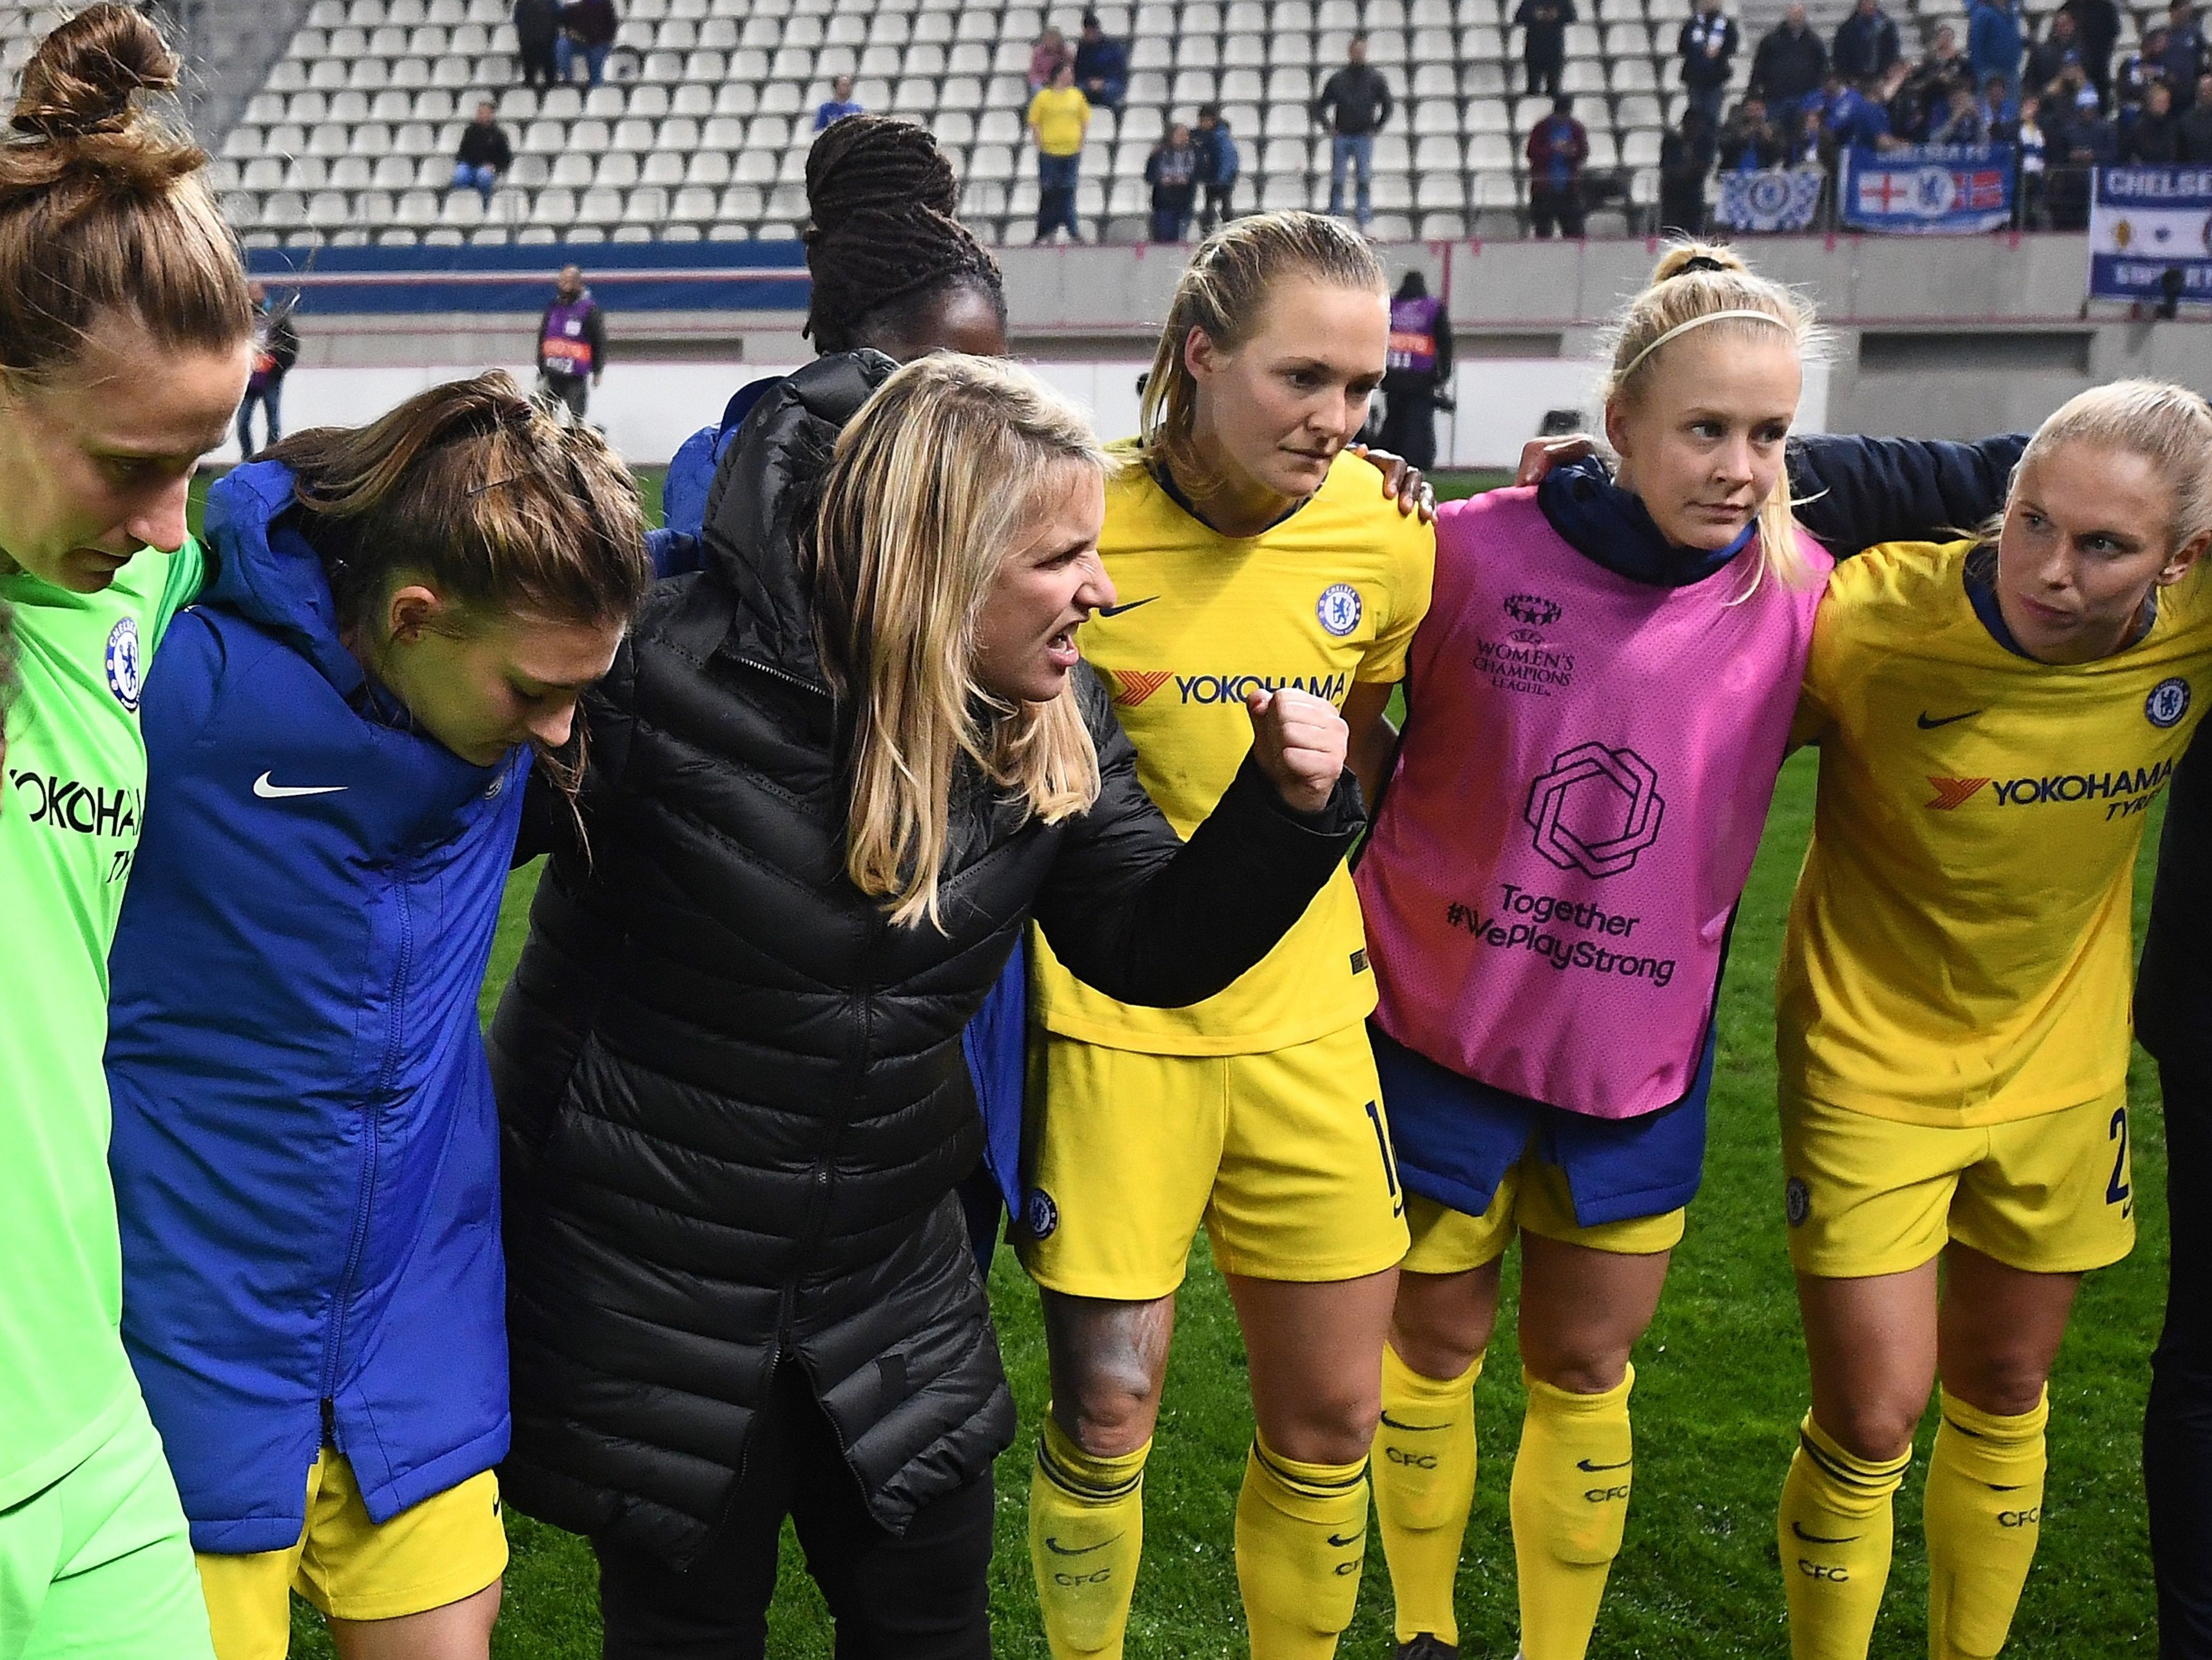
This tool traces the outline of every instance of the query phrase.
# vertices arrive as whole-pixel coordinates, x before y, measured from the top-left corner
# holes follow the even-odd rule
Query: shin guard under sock
[[[1510,1487],[1510,1510],[1519,1585],[1522,1649],[1526,1660],[1581,1660],[1588,1649],[1609,1569],[1623,1541],[1633,1460],[1628,1402],[1635,1377],[1631,1366],[1620,1384],[1601,1395],[1570,1394],[1524,1373],[1528,1401]]]
[[[1392,1586],[1396,1639],[1402,1644],[1424,1633],[1456,1645],[1454,1585],[1477,1475],[1477,1443],[1473,1389],[1483,1366],[1480,1356],[1462,1376],[1445,1381],[1415,1372],[1386,1344],[1382,1364],[1382,1414],[1371,1464],[1375,1511]]]
[[[1102,1457],[1085,1452],[1047,1413],[1030,1490],[1029,1542],[1048,1647],[1054,1660],[1121,1660],[1143,1537],[1142,1475],[1151,1442],[1126,1455]]]
[[[1309,1463],[1284,1458],[1255,1436],[1237,1508],[1235,1535],[1236,1562],[1254,1660],[1328,1660],[1354,1613],[1364,1553],[1368,1499],[1367,1460],[1345,1465]]]
[[[1869,1461],[1846,1451],[1807,1414],[1784,1485],[1778,1519],[1778,1541],[1785,1583],[1794,1660],[1865,1660],[1892,1560],[1893,1496],[1911,1461],[1911,1450],[1889,1461]]]
[[[1943,1392],[1940,1394],[1941,1419],[1928,1471],[1923,1520],[1929,1567],[1929,1653],[1932,1660],[1988,1660],[2002,1648],[2038,1543],[2046,1469],[2047,1395],[2031,1413],[2014,1416],[1991,1415]]]

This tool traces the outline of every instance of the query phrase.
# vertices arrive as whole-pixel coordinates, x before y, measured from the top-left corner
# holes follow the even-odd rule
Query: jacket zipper
[[[404,872],[398,884],[400,933],[398,964],[392,987],[386,1049],[374,1091],[362,1110],[363,1151],[352,1233],[334,1295],[332,1312],[326,1335],[320,1408],[325,1442],[339,1448],[335,1404],[347,1311],[366,1243],[379,1154],[378,1110],[393,1087],[404,1049],[407,989],[411,969],[412,924]]]
[[[740,657],[735,660],[742,666],[826,700],[832,696],[828,689],[782,669],[749,657]]]

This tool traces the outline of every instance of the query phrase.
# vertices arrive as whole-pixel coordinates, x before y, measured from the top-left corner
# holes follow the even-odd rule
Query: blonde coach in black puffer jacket
[[[984,1657],[992,1457],[1012,1439],[1014,1414],[953,1185],[975,1165],[982,1137],[958,1038],[1033,914],[1069,968],[1121,1000],[1176,1006],[1211,996],[1263,956],[1322,885],[1362,822],[1334,710],[1299,693],[1255,694],[1254,758],[1186,848],[1145,794],[1102,684],[1073,660],[1072,623],[1114,599],[1095,552],[1106,459],[1079,417],[1018,368],[945,356],[910,365],[855,419],[894,365],[865,351],[819,360],[767,395],[724,461],[707,510],[708,569],[661,587],[588,708],[592,751],[580,846],[556,850],[491,1038],[505,1146],[515,1444],[502,1483],[516,1507],[594,1538],[609,1657],[761,1654],[781,1518],[791,1513],[840,1628],[840,1657]]]

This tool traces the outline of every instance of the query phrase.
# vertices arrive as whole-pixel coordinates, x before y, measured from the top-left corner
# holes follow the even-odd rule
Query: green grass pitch
[[[1592,1651],[1593,1660],[1729,1660],[1787,1654],[1773,1511],[1807,1389],[1787,1256],[1773,1104],[1772,982],[1789,893],[1810,825],[1814,758],[1790,762],[1740,916],[1725,986],[1707,1174],[1654,1328],[1637,1352],[1638,1492]],[[2131,1083],[2140,1243],[2129,1262],[2088,1279],[2051,1387],[2051,1467],[2042,1547],[2006,1653],[2029,1660],[2155,1653],[2139,1454],[2139,1424],[2163,1292],[2166,1232],[2164,1140],[2154,1075],[2140,1053]],[[1147,1471],[1146,1551],[1129,1635],[1132,1657],[1232,1657],[1245,1653],[1230,1538],[1249,1426],[1243,1359],[1228,1301],[1202,1242],[1194,1249],[1155,1454]],[[1458,1583],[1463,1651],[1470,1660],[1507,1660],[1517,1624],[1505,1494],[1522,1400],[1508,1308],[1478,1390],[1483,1467]],[[1024,1507],[1031,1447],[1047,1386],[1035,1292],[1004,1251],[991,1281],[1001,1342],[1023,1417],[1021,1437],[998,1465],[998,1551],[992,1583],[999,1653],[1011,1660],[1045,1660],[1026,1557]],[[582,1660],[599,1654],[594,1566],[583,1541],[515,1516],[505,1607],[493,1644],[498,1660]],[[1925,1559],[1918,1533],[1920,1482],[1933,1417],[1899,1501],[1897,1557],[1874,1653],[1878,1660],[1916,1660],[1925,1652]],[[769,1651],[779,1660],[827,1660],[829,1621],[788,1534]],[[1390,1654],[1389,1596],[1379,1543],[1375,1543],[1344,1657],[1378,1660]],[[512,881],[483,1006],[488,1015],[520,948],[536,866]],[[295,1656],[331,1656],[319,1620],[295,1604]],[[2139,927],[2159,829],[2154,811],[2138,874]],[[648,505],[658,510],[659,477],[643,475]],[[1449,480],[1452,495],[1479,481]]]

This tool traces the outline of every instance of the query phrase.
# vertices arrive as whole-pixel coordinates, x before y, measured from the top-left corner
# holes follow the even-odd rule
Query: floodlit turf
[[[1774,1504],[1805,1398],[1804,1364],[1786,1259],[1773,1104],[1771,987],[1788,897],[1809,826],[1814,760],[1790,763],[1739,921],[1724,994],[1707,1175],[1655,1327],[1637,1352],[1638,1482],[1626,1551],[1614,1572],[1592,1657],[1723,1660],[1787,1652],[1773,1532]],[[2043,1541],[2007,1656],[2037,1660],[2154,1652],[2137,1436],[2165,1262],[2164,1140],[2151,1073],[2137,1056],[2135,1174],[2143,1237],[2132,1260],[2089,1280],[2052,1385],[2052,1462]],[[1202,1243],[1194,1250],[1155,1454],[1147,1473],[1146,1550],[1129,1640],[1131,1656],[1166,1660],[1244,1653],[1230,1536],[1249,1428],[1243,1356],[1226,1297]],[[1516,1626],[1505,1494],[1522,1402],[1510,1309],[1516,1289],[1509,1272],[1506,1310],[1478,1393],[1484,1464],[1458,1590],[1468,1660],[1506,1660]],[[1024,1506],[1031,1448],[1046,1389],[1036,1296],[1010,1256],[1001,1252],[991,1284],[1001,1341],[1022,1412],[1021,1438],[1000,1462],[999,1535],[993,1588],[999,1653],[1011,1660],[1044,1660],[1026,1559]],[[581,1660],[598,1654],[594,1567],[582,1542],[515,1516],[509,1523],[515,1554],[493,1651],[503,1660]],[[1900,1494],[1896,1565],[1874,1654],[1881,1660],[1916,1660],[1924,1653],[1925,1560],[1918,1529],[1922,1464]],[[828,1622],[789,1537],[769,1651],[778,1660],[827,1660]],[[1371,1544],[1358,1617],[1340,1652],[1363,1660],[1390,1654],[1388,1587],[1379,1544]],[[487,1016],[521,946],[534,866],[512,882],[483,1006]],[[306,1605],[296,1604],[295,1656],[331,1654]],[[2136,909],[2147,897],[2161,803],[2147,830]]]

